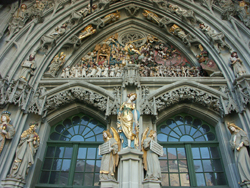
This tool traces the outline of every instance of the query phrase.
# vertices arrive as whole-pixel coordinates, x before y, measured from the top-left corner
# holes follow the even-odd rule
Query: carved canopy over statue
[[[25,178],[28,173],[29,169],[34,163],[34,157],[39,147],[40,141],[39,135],[35,132],[36,129],[38,124],[36,123],[30,123],[30,128],[26,130],[22,133],[21,138],[17,147],[16,152],[15,158],[12,165],[10,173],[7,178],[13,178],[23,180],[25,180]]]
[[[117,123],[118,132],[119,132],[122,143],[123,148],[131,147],[134,148],[138,148],[139,144],[139,119],[140,115],[138,111],[137,109],[136,111],[136,106],[134,103],[137,97],[137,94],[135,93],[131,93],[126,96],[129,98],[129,99],[121,105],[120,109],[118,110]]]
[[[250,182],[250,160],[248,152],[247,147],[249,147],[249,141],[247,137],[247,133],[233,123],[228,122],[228,128],[231,134],[230,144],[231,148],[234,152],[234,156],[236,165],[237,165],[242,183]]]

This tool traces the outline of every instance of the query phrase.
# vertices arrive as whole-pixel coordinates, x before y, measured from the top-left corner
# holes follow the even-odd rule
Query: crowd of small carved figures
[[[8,31],[9,31],[8,41],[26,25],[29,21],[34,20],[38,23],[44,22],[43,21],[44,16],[51,8],[51,12],[54,14],[66,4],[68,3],[68,0],[56,1],[58,0],[36,0],[33,4],[29,2],[24,2],[14,13],[12,19],[9,23]],[[222,14],[222,19],[229,19],[230,16],[233,16],[239,19],[248,27],[250,27],[250,23],[249,4],[246,0],[239,1],[229,0],[224,0],[222,1],[216,0],[212,2],[204,0],[201,0],[201,5],[202,5],[208,8],[212,6],[213,4],[223,9]],[[63,34],[68,26],[72,27],[71,26],[88,15],[94,12],[107,8],[110,4],[115,3],[120,1],[118,0],[101,0],[97,3],[93,4],[91,9],[90,5],[80,10],[73,12],[66,24],[66,23],[56,28],[56,36],[51,36],[52,38],[57,37]],[[197,21],[193,11],[191,10],[186,10],[178,6],[173,4],[167,3],[167,1],[152,0],[151,2],[156,3],[160,8],[168,10],[185,19],[192,19],[192,23]],[[71,4],[75,3],[79,0],[72,0]]]
[[[171,45],[165,44],[152,35],[148,35],[144,44],[138,48],[131,41],[124,46],[118,43],[117,38],[118,34],[115,34],[100,44],[96,45],[94,49],[86,55],[82,57],[79,63],[72,66],[73,67],[67,66],[62,70],[61,74],[61,78],[70,78],[93,77],[122,77],[123,73],[124,66],[128,64],[136,64],[139,68],[139,72],[141,77],[195,77],[204,76],[205,72],[199,67],[193,67],[180,52]],[[55,64],[55,60],[53,60],[50,67]],[[63,63],[58,63],[58,66],[64,64]],[[50,70],[47,72],[51,72],[51,69]]]
[[[67,54],[62,54],[55,56],[48,68],[49,70],[45,72],[45,75],[54,77],[59,76],[63,78],[94,77],[121,77],[123,74],[123,67],[128,64],[137,64],[140,68],[140,75],[143,77],[157,76],[162,77],[194,77],[211,75],[218,76],[220,71],[215,62],[210,58],[208,53],[201,45],[200,41],[194,36],[179,26],[167,17],[160,17],[156,14],[148,10],[143,10],[143,16],[148,20],[155,23],[164,28],[170,34],[180,39],[186,45],[190,47],[193,45],[199,46],[201,53],[196,56],[200,65],[199,67],[193,67],[178,50],[169,44],[165,44],[153,36],[147,35],[147,42],[137,47],[133,41],[128,41],[124,44],[118,43],[117,36],[111,37],[103,43],[96,45],[95,49],[87,54],[77,64],[65,67]],[[232,57],[237,55],[237,61],[231,61],[232,68],[236,77],[240,76],[245,73],[243,62],[239,59],[237,54],[226,41],[224,33],[216,31],[208,25],[197,18],[193,10],[186,10],[174,4],[159,0],[155,1],[149,1],[156,4],[160,8],[173,13],[188,23],[198,27],[212,43],[219,53],[224,50],[228,50]],[[51,10],[54,14],[69,1],[36,0],[35,3],[27,2],[20,6],[13,15],[8,28],[9,32],[8,41],[26,25],[28,21],[36,19],[35,24],[42,22],[46,11]],[[52,32],[47,33],[40,38],[40,43],[35,49],[33,53],[34,58],[39,51],[45,51],[49,52],[49,46],[52,48],[56,46],[57,40],[69,30],[76,26],[87,16],[95,12],[108,8],[110,4],[119,2],[115,0],[100,0],[91,6],[88,5],[80,10],[73,11],[67,20],[54,28]],[[116,11],[94,21],[88,25],[78,34],[72,36],[67,39],[67,45],[72,45],[72,49],[76,50],[82,44],[84,39],[96,33],[101,28],[120,19],[120,12]],[[248,2],[242,1],[236,3],[230,0],[227,0],[222,2],[214,1],[215,5],[225,9],[223,13],[224,17],[237,16],[248,26],[246,22],[249,18],[248,11]],[[229,7],[236,9],[238,14],[234,14],[228,10]],[[200,3],[204,6],[209,6],[205,0]],[[77,3],[77,0],[72,0],[71,4]],[[245,10],[245,17],[240,16]]]
[[[93,77],[122,77],[123,75],[123,66],[119,66],[117,63],[116,65],[96,66],[96,65],[88,67],[85,65],[76,65],[71,68],[71,70],[69,66],[63,69],[63,70],[61,74],[61,78],[72,78]],[[199,67],[177,66],[178,67],[171,66],[167,67],[163,65],[158,65],[153,67],[149,67],[145,65],[141,64],[139,70],[140,76],[143,77],[198,77],[203,76],[206,74]]]

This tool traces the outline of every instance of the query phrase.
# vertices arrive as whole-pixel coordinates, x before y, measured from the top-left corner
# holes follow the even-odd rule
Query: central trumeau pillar
[[[118,178],[119,184],[119,188],[139,188],[141,187],[141,183],[143,180],[143,175],[142,160],[141,158],[143,154],[142,152],[136,149],[129,148],[121,150],[119,153],[118,153],[120,157],[120,164]]]

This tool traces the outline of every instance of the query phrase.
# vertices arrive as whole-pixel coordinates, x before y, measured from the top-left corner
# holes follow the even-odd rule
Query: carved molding
[[[106,111],[108,97],[102,95],[93,91],[82,88],[76,87],[74,87],[67,90],[59,92],[54,95],[47,98],[46,105],[46,109],[51,110],[55,109],[66,104],[70,103],[74,101],[78,101],[83,102],[87,104],[91,105],[95,107],[99,110],[102,111]]]
[[[204,106],[217,112],[220,112],[220,102],[218,97],[209,93],[203,91],[196,88],[193,88],[188,86],[184,86],[167,92],[155,98],[155,102],[157,111],[159,112],[163,110],[168,107],[181,102],[184,101],[190,101],[194,103],[197,103]]]

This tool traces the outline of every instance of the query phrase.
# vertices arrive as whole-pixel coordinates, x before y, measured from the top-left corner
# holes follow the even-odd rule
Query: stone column
[[[120,166],[118,174],[119,188],[141,188],[142,186],[143,175],[142,160],[141,158],[143,153],[136,149],[128,148],[122,150],[118,153],[120,157]]]

